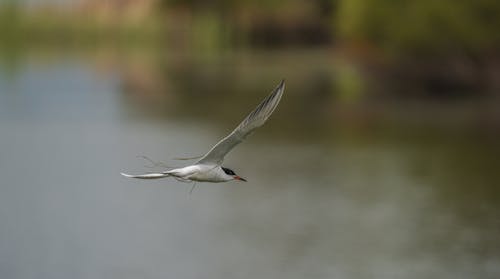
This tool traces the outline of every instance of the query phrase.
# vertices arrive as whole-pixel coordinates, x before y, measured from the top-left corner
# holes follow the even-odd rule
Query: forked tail
[[[144,179],[157,179],[167,177],[171,175],[164,173],[149,173],[137,175],[132,175],[124,173],[119,173],[123,176],[131,178]]]

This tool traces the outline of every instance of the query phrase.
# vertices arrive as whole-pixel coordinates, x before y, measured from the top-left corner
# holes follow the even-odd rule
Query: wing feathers
[[[226,154],[241,142],[257,128],[263,125],[278,105],[284,90],[284,80],[282,80],[272,93],[265,98],[230,134],[220,141],[206,154],[197,163],[206,163],[221,164]]]

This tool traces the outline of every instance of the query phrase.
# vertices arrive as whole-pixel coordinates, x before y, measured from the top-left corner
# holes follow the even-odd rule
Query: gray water
[[[0,278],[352,278],[500,278],[500,197],[498,189],[499,149],[496,138],[470,137],[463,139],[454,132],[435,132],[435,128],[420,127],[416,137],[413,132],[364,132],[362,125],[351,129],[352,119],[331,121],[331,115],[317,103],[300,99],[314,91],[293,78],[289,79],[283,102],[268,123],[228,156],[225,164],[247,179],[247,183],[201,184],[189,195],[191,185],[171,180],[140,181],[123,178],[119,173],[149,171],[148,162],[135,156],[144,155],[169,165],[179,166],[187,162],[171,160],[177,156],[199,156],[234,127],[255,104],[275,86],[282,74],[271,69],[252,80],[262,79],[261,84],[251,87],[250,82],[225,80],[223,76],[235,70],[234,65],[219,64],[214,83],[198,72],[180,75],[184,68],[174,66],[159,74],[164,83],[157,92],[129,86],[130,78],[122,64],[103,65],[72,55],[47,61],[26,59],[10,70],[4,68],[0,73]],[[242,74],[256,62],[247,61],[235,69]],[[136,71],[147,79],[151,74],[139,64]],[[190,70],[204,65],[190,65]]]

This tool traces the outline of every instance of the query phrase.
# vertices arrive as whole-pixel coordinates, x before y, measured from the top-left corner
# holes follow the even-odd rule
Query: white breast
[[[217,165],[206,165],[200,164],[202,165],[198,165],[190,166],[197,171],[195,171],[186,178],[194,181],[207,182],[223,182],[228,181],[234,179],[226,174],[221,168],[221,167]]]

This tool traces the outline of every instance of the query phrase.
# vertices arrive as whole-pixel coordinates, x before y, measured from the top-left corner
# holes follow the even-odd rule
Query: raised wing
[[[285,84],[283,79],[278,86],[274,89],[272,93],[263,100],[240,124],[227,136],[220,141],[206,154],[197,163],[208,164],[215,164],[219,165],[223,162],[225,155],[231,151],[236,145],[240,143],[257,128],[263,125],[277,106],[283,93]]]

